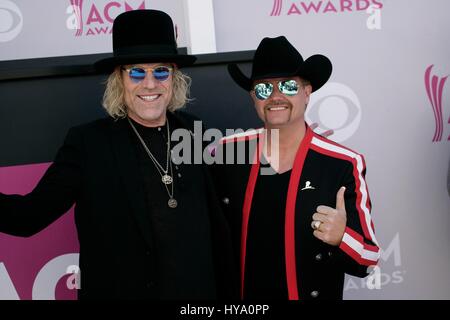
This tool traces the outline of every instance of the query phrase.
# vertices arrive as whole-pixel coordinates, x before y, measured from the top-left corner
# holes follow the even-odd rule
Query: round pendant
[[[168,201],[168,206],[171,208],[176,208],[177,206],[177,200],[173,198],[170,198]]]
[[[172,183],[173,180],[172,177],[166,174],[167,175],[162,176],[162,182],[167,185]]]

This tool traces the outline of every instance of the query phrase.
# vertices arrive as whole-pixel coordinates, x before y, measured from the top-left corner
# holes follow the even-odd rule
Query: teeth
[[[268,110],[273,111],[278,111],[287,109],[287,107],[269,107]]]
[[[146,101],[152,101],[158,98],[159,95],[152,95],[150,96],[138,96],[142,99]]]

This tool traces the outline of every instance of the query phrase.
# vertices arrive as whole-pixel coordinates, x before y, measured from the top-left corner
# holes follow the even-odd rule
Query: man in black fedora
[[[190,79],[178,69],[195,63],[195,56],[178,54],[172,20],[166,13],[154,10],[139,10],[123,13],[115,19],[113,27],[113,55],[96,63],[98,70],[109,73],[103,103],[109,117],[70,129],[63,145],[59,150],[53,163],[33,191],[25,196],[0,194],[0,231],[19,236],[30,236],[40,231],[64,213],[75,203],[75,218],[80,246],[81,287],[78,298],[96,299],[114,298],[137,299],[207,299],[228,298],[232,293],[230,286],[231,242],[227,223],[213,194],[211,180],[203,166],[183,164],[175,165],[172,160],[170,134],[176,129],[193,130],[193,118],[176,111],[186,103]]]
[[[254,55],[251,77],[247,77],[235,64],[229,65],[229,73],[236,83],[250,94],[259,117],[264,123],[264,129],[226,137],[216,150],[215,156],[223,159],[227,163],[215,166],[215,181],[224,211],[230,223],[235,250],[238,254],[241,299],[342,299],[345,273],[362,277],[366,276],[370,266],[376,265],[380,254],[370,214],[371,204],[365,180],[365,164],[363,156],[313,132],[305,122],[304,115],[311,94],[326,83],[332,73],[332,65],[329,59],[322,55],[314,55],[305,60],[284,36],[273,38],[263,38]],[[239,158],[247,160],[245,164],[236,164]],[[238,154],[245,149],[245,156]],[[234,155],[228,158],[231,149]]]

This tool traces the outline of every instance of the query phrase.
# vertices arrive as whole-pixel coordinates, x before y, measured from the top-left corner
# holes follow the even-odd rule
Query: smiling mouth
[[[154,95],[138,95],[138,97],[142,100],[146,102],[151,102],[156,100],[162,95],[160,94],[156,94]]]
[[[289,109],[288,106],[274,106],[266,108],[266,111],[281,111]]]

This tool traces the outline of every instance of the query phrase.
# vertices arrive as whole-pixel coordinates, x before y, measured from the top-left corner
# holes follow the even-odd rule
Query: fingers
[[[314,236],[320,240],[324,241],[323,237],[324,235],[324,233],[317,230],[314,230],[313,233]]]
[[[325,223],[329,221],[328,216],[328,215],[316,212],[316,213],[313,214],[312,218],[311,227],[315,230],[320,230],[320,226]]]
[[[314,220],[311,222],[311,226],[313,230],[318,231],[324,233],[325,233],[331,230],[330,229],[331,224],[327,222],[323,222],[318,220]]]
[[[338,191],[338,192],[336,196],[336,209],[339,210],[345,210],[345,205],[344,194],[346,189],[345,187],[341,187]]]
[[[336,214],[338,210],[345,210],[345,201],[344,196],[346,188],[345,187],[341,187],[338,191],[336,197],[336,208],[334,208],[327,206],[321,205],[316,208],[316,212],[324,214],[326,215],[331,214]]]
[[[314,230],[313,235],[317,238],[328,244],[338,246],[342,240],[346,225],[346,215],[344,194],[345,194],[346,187],[341,187],[336,194],[336,206],[335,208],[323,205],[318,206],[315,213],[313,214],[311,226]]]
[[[336,212],[338,211],[334,208],[322,205],[321,205],[316,208],[316,210],[317,212],[325,215],[334,214],[338,213]]]
[[[328,221],[328,216],[325,214],[319,213],[317,212],[313,214],[312,219],[312,220],[317,221],[319,221],[323,223]]]
[[[320,226],[322,223],[322,222],[317,220],[313,220],[311,223],[311,225],[312,229],[317,230],[319,230]]]

